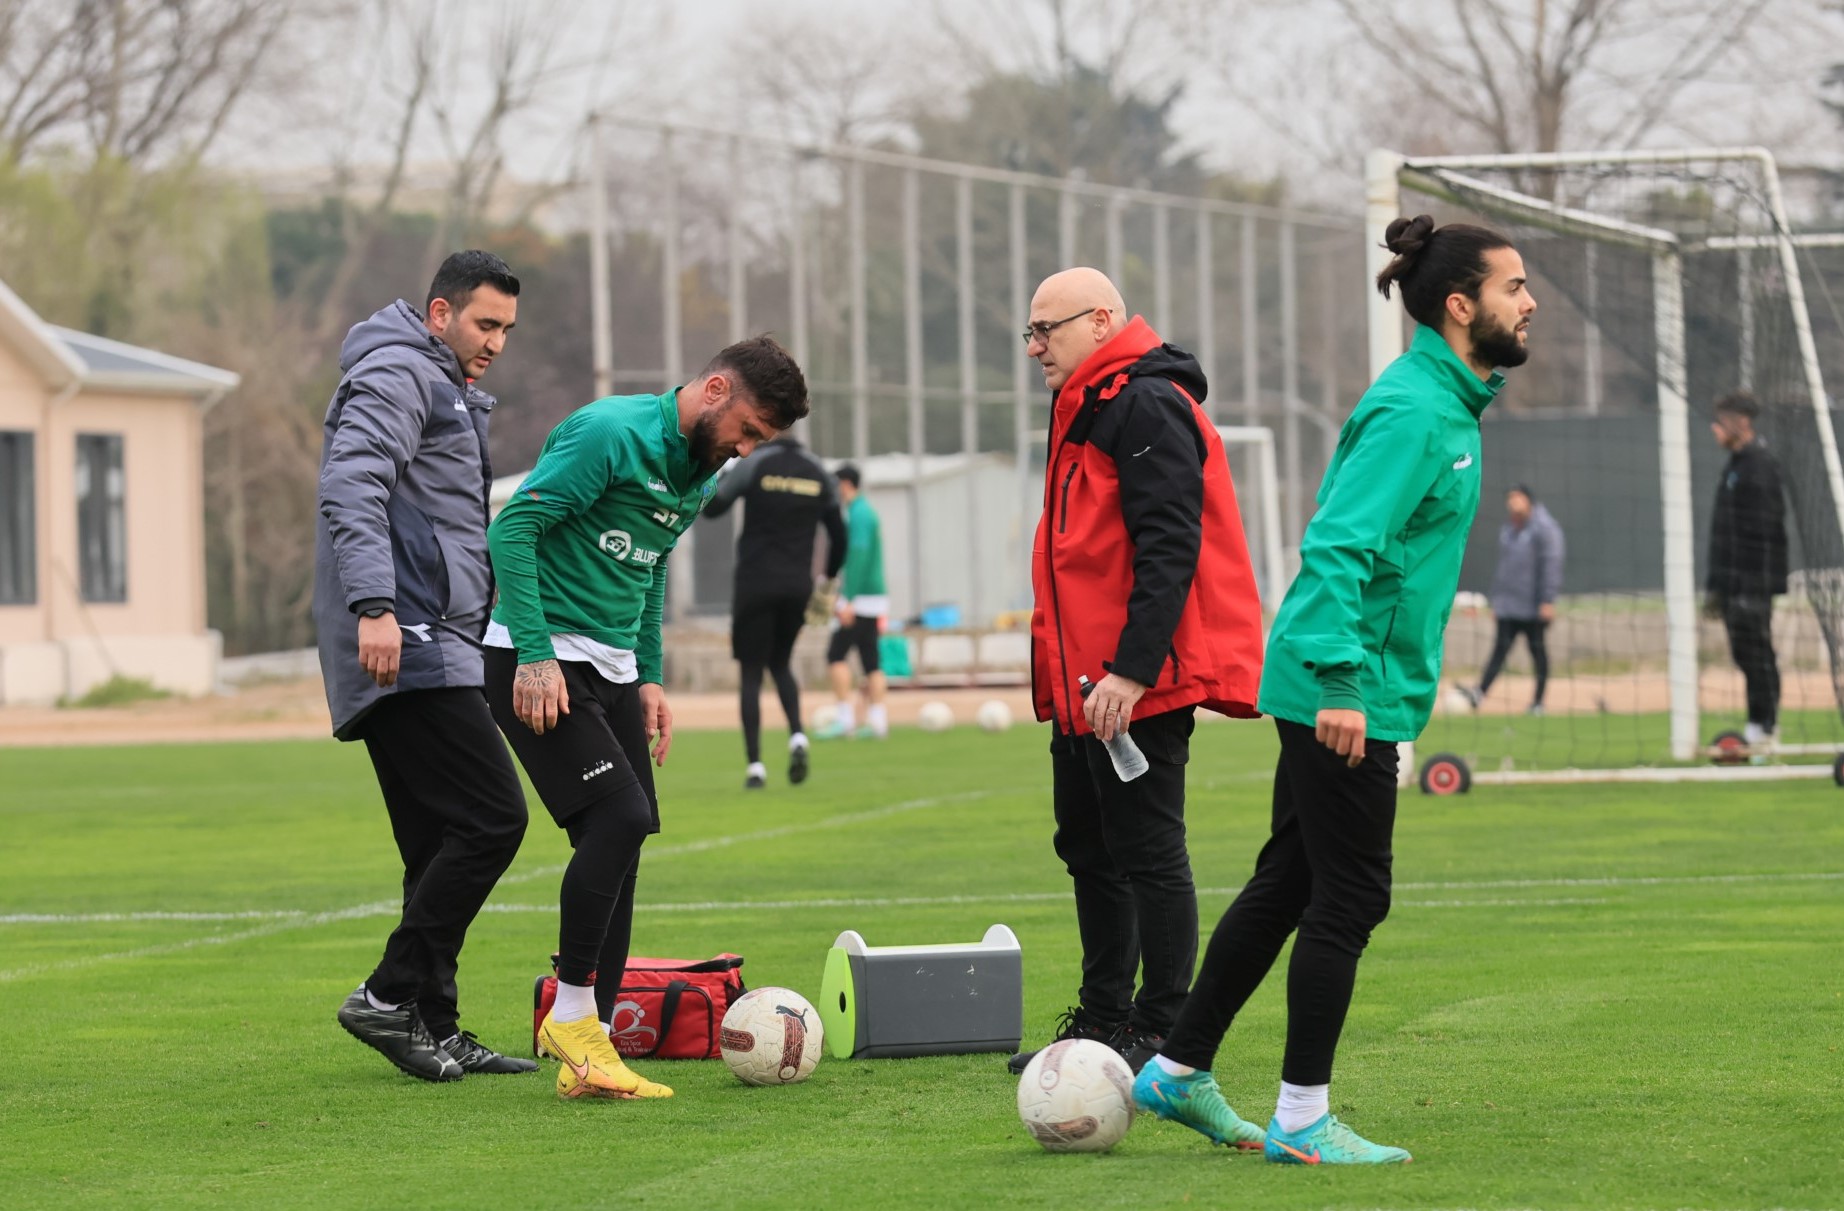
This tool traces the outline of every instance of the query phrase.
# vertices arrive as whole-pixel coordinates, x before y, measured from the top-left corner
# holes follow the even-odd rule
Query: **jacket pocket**
[[[440,620],[447,612],[450,595],[448,568],[434,524],[428,515],[399,496],[393,496],[389,507],[392,552],[396,584],[395,606],[398,617],[418,621]]]

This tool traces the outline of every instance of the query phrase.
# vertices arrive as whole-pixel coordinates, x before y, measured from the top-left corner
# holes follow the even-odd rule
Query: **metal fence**
[[[773,330],[807,370],[814,411],[800,433],[822,458],[874,463],[873,492],[908,492],[910,505],[884,535],[898,617],[946,599],[973,625],[1029,603],[1028,549],[1039,511],[1049,399],[1019,340],[1036,282],[1058,269],[1085,262],[1103,268],[1162,336],[1196,354],[1212,386],[1204,405],[1215,421],[1274,429],[1282,490],[1281,542],[1294,548],[1341,421],[1365,385],[1362,224],[1347,217],[1039,176],[858,147],[823,147],[603,115],[588,126],[595,380],[598,394],[684,382],[725,342]],[[699,523],[675,565],[670,593],[675,614],[725,611],[731,594],[732,532],[727,518]],[[941,491],[944,455],[969,470],[970,507],[931,517],[927,494]],[[1267,566],[1263,522],[1252,499],[1244,505],[1258,566]],[[1232,450],[1232,470],[1248,475],[1252,447]],[[1001,462],[1010,488],[993,490],[993,460]],[[963,531],[943,542],[942,524]]]

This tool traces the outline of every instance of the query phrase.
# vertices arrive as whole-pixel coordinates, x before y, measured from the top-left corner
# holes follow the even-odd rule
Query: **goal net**
[[[1713,403],[1730,392],[1749,391],[1761,407],[1754,425],[1782,470],[1791,591],[1774,601],[1771,635],[1780,682],[1777,742],[1754,747],[1748,759],[1793,775],[1800,757],[1844,748],[1844,487],[1825,377],[1844,353],[1844,331],[1819,264],[1825,239],[1796,232],[1772,160],[1760,151],[1414,159],[1378,152],[1372,162],[1370,205],[1373,244],[1391,216],[1429,211],[1441,222],[1474,221],[1505,233],[1522,253],[1538,304],[1529,356],[1485,416],[1483,496],[1446,642],[1447,687],[1417,756],[1446,751],[1464,758],[1476,776],[1508,780],[1533,771],[1669,766],[1709,760],[1721,732],[1741,732],[1749,714],[1746,687],[1723,620],[1705,614],[1711,519],[1729,455],[1712,433]],[[1522,485],[1562,531],[1566,552],[1555,619],[1541,632],[1550,667],[1537,714],[1537,669],[1521,635],[1490,688],[1473,703],[1500,629],[1489,601],[1512,487]],[[1404,317],[1394,301],[1372,311],[1372,362],[1401,347]]]

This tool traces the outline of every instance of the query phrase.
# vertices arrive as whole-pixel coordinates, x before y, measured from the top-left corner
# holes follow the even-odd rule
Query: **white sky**
[[[535,106],[508,125],[508,169],[519,179],[557,180],[570,174],[581,115],[594,103],[639,116],[696,121],[748,131],[767,131],[777,118],[745,94],[744,81],[762,68],[767,32],[809,22],[838,43],[838,61],[875,52],[888,56],[875,86],[896,93],[948,98],[969,56],[949,43],[950,26],[1003,67],[1045,62],[1051,27],[1043,8],[1025,0],[921,0],[902,6],[871,0],[355,0],[361,15],[303,35],[293,55],[304,85],[285,102],[254,105],[217,152],[222,163],[311,178],[341,158],[362,164],[383,161],[408,18],[428,4],[440,3],[447,57],[462,67],[445,82],[462,128],[468,107],[480,105],[478,63],[496,23],[517,11],[561,29],[555,69]],[[1174,121],[1180,136],[1210,164],[1256,178],[1286,171],[1300,197],[1354,208],[1363,148],[1389,138],[1388,115],[1417,108],[1415,98],[1380,92],[1383,73],[1373,54],[1355,44],[1327,45],[1330,0],[1068,0],[1078,17],[1071,42],[1091,62],[1119,49],[1130,31],[1122,75],[1158,88],[1177,78],[1187,84]],[[1785,161],[1835,160],[1844,130],[1816,101],[1819,80],[1831,61],[1844,58],[1844,22],[1818,0],[1769,0],[1779,19],[1762,52],[1769,62],[1736,78],[1718,78],[1674,107],[1651,144],[1742,143],[1768,145]],[[1134,15],[1154,6],[1190,18],[1177,41]],[[445,161],[453,142],[425,123],[414,160]],[[1440,18],[1452,0],[1373,0],[1378,6]],[[1793,19],[1795,8],[1824,23]]]

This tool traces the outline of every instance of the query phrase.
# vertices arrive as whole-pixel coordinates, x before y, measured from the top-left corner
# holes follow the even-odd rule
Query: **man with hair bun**
[[[1417,326],[1411,347],[1380,374],[1344,426],[1300,548],[1300,569],[1275,618],[1267,649],[1258,707],[1275,718],[1281,749],[1274,783],[1272,829],[1247,882],[1218,924],[1177,1025],[1133,1086],[1138,1107],[1191,1127],[1216,1143],[1263,1152],[1273,1163],[1373,1164],[1409,1161],[1407,1150],[1370,1143],[1329,1113],[1329,1082],[1360,956],[1389,907],[1399,742],[1414,741],[1428,720],[1439,683],[1442,639],[1481,490],[1480,415],[1503,384],[1498,369],[1526,361],[1526,332],[1535,308],[1520,255],[1502,235],[1473,225],[1436,226],[1426,215],[1391,222],[1386,246],[1395,255],[1376,282],[1386,298],[1395,284]],[[1288,1026],[1278,1107],[1266,1130],[1240,1118],[1226,1103],[1210,1070],[1227,1029],[1297,929],[1287,977]]]

